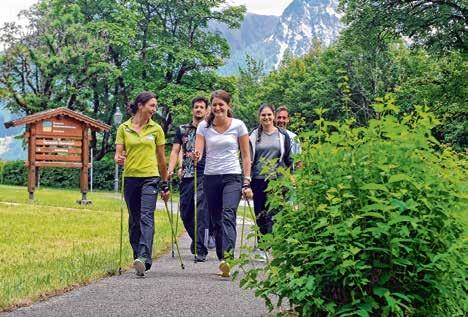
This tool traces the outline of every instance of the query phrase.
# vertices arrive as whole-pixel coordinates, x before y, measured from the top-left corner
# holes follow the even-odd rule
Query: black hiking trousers
[[[254,210],[256,217],[256,222],[259,228],[261,235],[272,233],[272,228],[274,223],[273,218],[274,211],[268,210],[267,197],[266,191],[268,186],[268,182],[263,179],[254,178],[251,183],[251,188],[253,192]],[[257,238],[260,240],[260,237]]]
[[[198,211],[197,216],[197,255],[207,255],[208,249],[209,228],[210,224],[208,208],[203,187],[203,177],[198,176],[197,179],[197,207]],[[188,177],[186,178],[182,178],[180,185],[180,211],[182,220],[185,228],[192,241],[191,252],[194,253],[194,207],[194,177]]]
[[[219,260],[225,259],[225,252],[234,252],[236,240],[236,215],[241,196],[241,191],[242,187],[240,174],[224,174],[222,175],[204,175],[204,189],[208,204],[208,208],[211,219],[213,223],[216,245],[216,253]]]
[[[133,259],[144,258],[146,270],[150,270],[152,263],[152,251],[154,231],[154,213],[156,205],[160,177],[124,177],[124,195],[129,214],[128,225],[129,238],[133,251]]]

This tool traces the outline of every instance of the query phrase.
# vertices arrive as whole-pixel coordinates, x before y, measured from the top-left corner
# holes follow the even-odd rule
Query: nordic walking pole
[[[250,214],[250,215],[255,223],[256,223],[256,218],[255,214],[252,210],[250,203],[250,201],[248,200],[246,200]],[[255,237],[254,248],[257,248],[257,241],[258,233],[256,229],[255,232]]]
[[[178,256],[179,261],[182,269],[183,270],[185,269],[180,253],[179,247],[178,245],[177,238],[175,235],[175,233],[171,216],[170,215],[169,209],[165,200],[164,203],[167,214],[170,224],[171,229],[172,237],[175,243],[176,249]]]
[[[171,192],[170,201],[170,211],[172,219],[172,223],[173,221],[173,216],[174,218],[173,209],[172,191],[172,182],[170,179],[169,184],[169,191]],[[174,251],[174,238],[171,234],[171,240],[172,258],[176,257],[175,256]]]
[[[122,168],[121,184],[121,188],[120,207],[120,243],[119,262],[119,268],[118,272],[120,276],[122,272],[122,262],[123,242],[123,200],[124,194],[124,173]]]
[[[197,263],[198,245],[197,247],[198,240],[197,242],[198,234],[198,222],[197,193],[197,161],[198,160],[194,159],[194,262]]]
[[[239,257],[241,256],[243,247],[244,232],[245,228],[245,224],[246,208],[246,203],[244,203],[244,208],[242,224],[241,236],[240,245]],[[244,200],[248,200],[247,199],[244,194]]]

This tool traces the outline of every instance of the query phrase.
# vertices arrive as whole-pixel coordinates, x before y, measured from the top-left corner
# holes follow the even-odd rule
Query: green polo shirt
[[[117,130],[116,141],[115,143],[124,145],[126,155],[126,159],[124,167],[124,176],[129,177],[148,177],[159,176],[158,164],[156,154],[156,146],[165,144],[165,136],[161,126],[150,119],[149,121],[138,134],[134,129],[133,131],[131,119],[121,124]]]

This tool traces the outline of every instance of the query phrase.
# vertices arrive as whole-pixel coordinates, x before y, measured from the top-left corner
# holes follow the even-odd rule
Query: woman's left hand
[[[249,187],[242,189],[242,193],[245,199],[247,200],[251,200],[253,197],[253,192],[251,188]]]

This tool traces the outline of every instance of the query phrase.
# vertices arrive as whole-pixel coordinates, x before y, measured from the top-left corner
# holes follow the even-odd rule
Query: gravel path
[[[245,290],[239,288],[239,279],[233,281],[217,276],[218,264],[214,250],[210,250],[207,262],[195,264],[189,250],[190,238],[185,234],[179,241],[183,260],[185,265],[185,270],[181,270],[177,257],[172,259],[170,251],[155,261],[151,270],[147,273],[145,278],[137,278],[131,270],[121,275],[103,279],[90,285],[72,291],[61,296],[54,297],[44,302],[37,303],[29,307],[22,308],[10,313],[0,313],[0,317],[27,316],[172,316],[267,316],[267,311],[264,302],[254,297],[253,292]],[[240,225],[237,236],[240,237]]]

